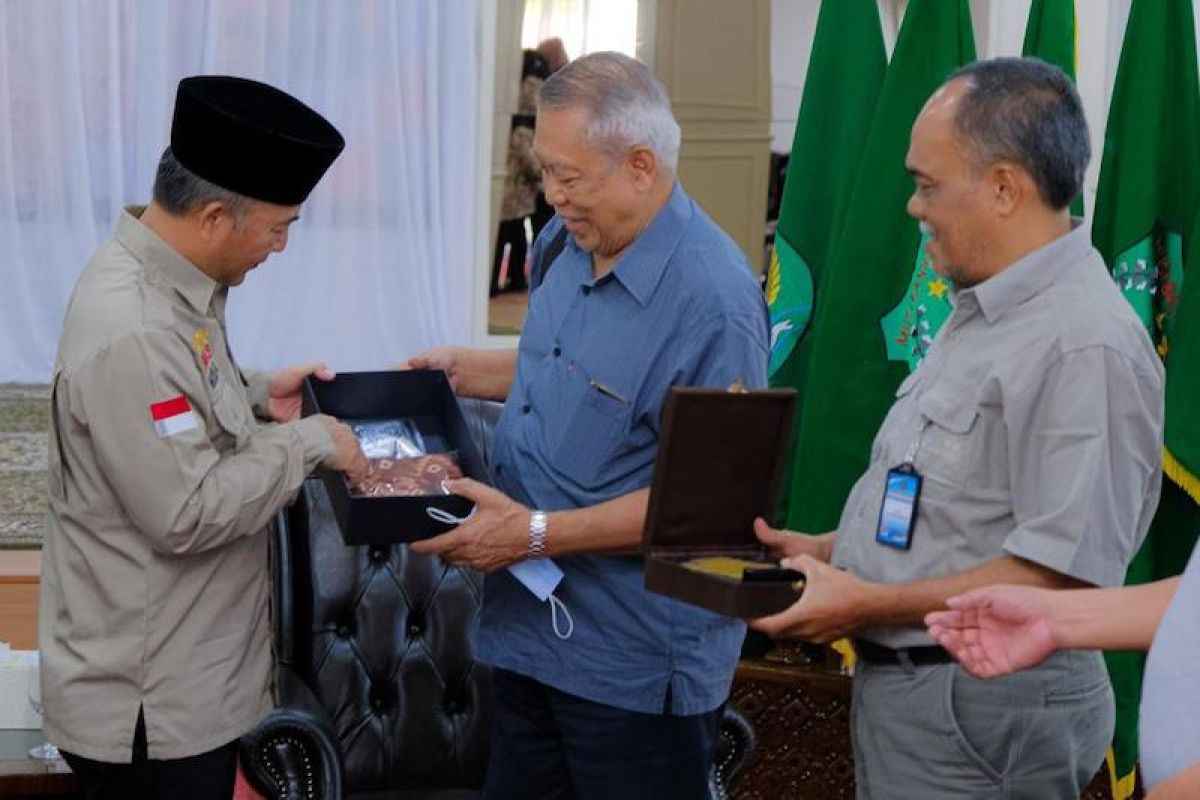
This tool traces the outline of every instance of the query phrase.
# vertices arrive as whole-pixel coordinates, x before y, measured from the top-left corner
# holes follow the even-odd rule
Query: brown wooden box
[[[735,578],[701,572],[682,566],[682,562],[698,557],[727,556],[767,563],[774,561],[753,534],[753,520],[760,515],[770,521],[775,509],[791,435],[795,402],[795,390],[767,390],[736,393],[710,389],[674,388],[668,395],[644,531],[645,583],[647,589],[732,617],[754,618],[782,610],[795,602],[799,595],[790,582],[744,582]]]

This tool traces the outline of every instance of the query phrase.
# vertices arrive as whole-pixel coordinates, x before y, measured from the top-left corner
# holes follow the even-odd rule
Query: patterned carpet
[[[47,420],[48,387],[44,385],[14,384],[0,384],[0,549],[39,548],[44,529],[46,509]]]

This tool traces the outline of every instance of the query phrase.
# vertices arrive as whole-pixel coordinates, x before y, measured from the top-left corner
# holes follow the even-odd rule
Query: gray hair
[[[670,173],[675,173],[682,130],[673,115],[666,90],[645,65],[630,57],[614,52],[596,52],[572,61],[557,71],[543,84],[539,96],[539,108],[583,107],[590,116],[583,138],[589,146],[618,158],[632,147],[647,146]]]
[[[984,168],[1002,160],[1013,161],[1025,169],[1033,179],[1044,202],[1056,211],[1066,208],[1080,191],[1091,154],[1087,125],[1079,95],[1074,85],[1061,69],[1037,58],[1006,57],[972,63],[956,71],[949,80],[966,79],[969,88],[961,97],[954,119],[954,134],[977,168]]]
[[[220,202],[228,208],[237,224],[242,221],[254,201],[249,197],[223,188],[197,175],[182,165],[173,154],[171,148],[167,146],[158,164],[153,189],[153,200],[169,213],[175,215],[184,215],[209,202]]]

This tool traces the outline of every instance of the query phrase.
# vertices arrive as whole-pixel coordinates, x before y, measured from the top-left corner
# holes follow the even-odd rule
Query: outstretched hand
[[[1047,601],[1049,590],[1031,587],[1002,585],[973,590],[947,600],[948,610],[926,614],[925,621],[931,635],[971,673],[982,678],[1003,676],[1037,665],[1060,648],[1050,622]]]

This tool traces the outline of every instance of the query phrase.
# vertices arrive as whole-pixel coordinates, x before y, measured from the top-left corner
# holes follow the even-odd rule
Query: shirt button
[[[587,286],[583,286],[582,288],[582,292],[584,296],[590,295],[592,288],[593,287]]]
[[[555,346],[552,352],[553,356],[557,358],[561,355],[561,348],[557,346]]]
[[[504,471],[504,469],[503,465],[497,465],[496,467],[496,471],[497,475],[503,475]]]
[[[531,410],[531,406],[528,404],[524,404],[521,408],[522,414],[529,414]]]

